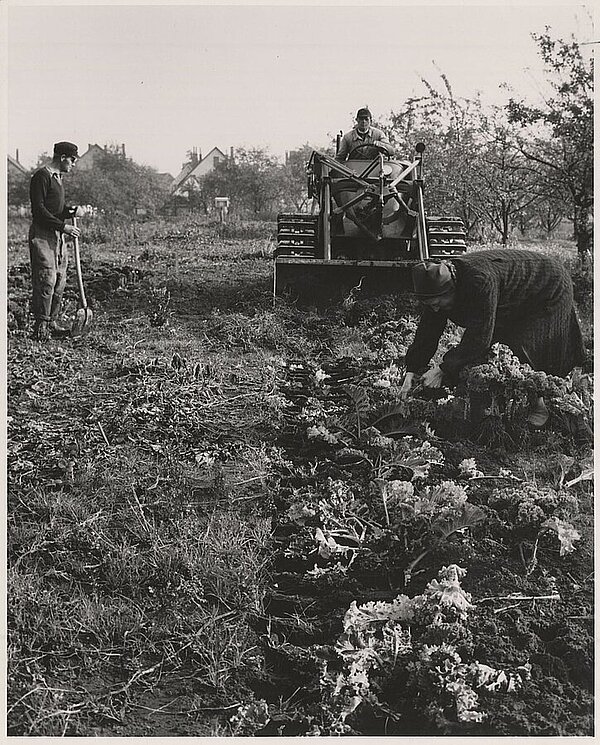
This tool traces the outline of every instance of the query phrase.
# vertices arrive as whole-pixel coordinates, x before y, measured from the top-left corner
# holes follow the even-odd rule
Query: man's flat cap
[[[64,155],[68,157],[73,157],[77,158],[79,157],[77,145],[73,143],[65,141],[62,141],[54,144],[54,156],[60,156]]]
[[[413,266],[412,272],[412,276],[415,293],[420,297],[434,297],[442,295],[454,289],[454,282],[449,267],[444,262],[423,261]]]
[[[372,118],[371,111],[367,108],[360,108],[357,113],[356,117],[357,119],[361,117],[367,117]]]

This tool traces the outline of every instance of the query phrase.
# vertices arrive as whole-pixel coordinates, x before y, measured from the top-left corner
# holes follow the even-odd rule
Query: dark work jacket
[[[406,369],[410,372],[418,372],[425,368],[435,353],[448,319],[465,330],[459,344],[446,352],[440,366],[450,380],[455,381],[458,373],[465,365],[481,363],[495,341],[505,343],[523,361],[552,374],[564,375],[576,364],[581,364],[583,345],[573,306],[572,284],[568,270],[560,259],[537,252],[518,249],[492,249],[470,253],[452,259],[456,272],[456,292],[454,306],[447,312],[434,312],[428,308],[424,309],[415,337],[406,354]]]

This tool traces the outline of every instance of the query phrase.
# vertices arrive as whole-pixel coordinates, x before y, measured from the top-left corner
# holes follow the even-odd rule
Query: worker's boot
[[[58,324],[55,320],[49,322],[50,333],[53,338],[64,338],[70,336],[70,329],[66,329]]]
[[[538,397],[535,403],[531,408],[527,418],[529,425],[536,429],[544,427],[549,417],[549,412],[545,404],[543,397]]]
[[[581,414],[576,416],[572,425],[572,430],[574,439],[577,446],[583,448],[590,445],[593,445],[594,437],[592,430],[585,421],[583,415]]]
[[[50,337],[50,329],[49,322],[45,320],[36,320],[35,323],[32,338],[39,341],[47,341]]]

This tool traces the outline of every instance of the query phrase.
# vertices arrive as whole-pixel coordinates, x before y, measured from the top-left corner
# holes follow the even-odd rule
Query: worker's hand
[[[86,211],[84,207],[80,205],[77,205],[74,210],[73,217],[80,218],[80,217],[84,217],[86,215]]]
[[[80,228],[74,226],[69,224],[65,224],[63,231],[66,234],[74,237],[79,238],[81,234],[81,232]]]
[[[438,365],[434,365],[434,366],[424,373],[421,380],[424,387],[429,388],[440,388],[442,384],[444,374],[442,369]]]
[[[400,398],[404,400],[408,395],[413,385],[415,373],[411,372],[406,372],[400,391]]]

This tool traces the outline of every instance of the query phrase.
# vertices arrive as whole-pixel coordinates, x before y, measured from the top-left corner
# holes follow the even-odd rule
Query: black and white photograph
[[[5,402],[4,741],[124,740],[179,742],[266,737],[277,741],[314,737],[393,743],[594,738],[594,93],[595,9],[593,3],[252,3],[46,2],[5,0],[0,10],[7,175],[5,183]]]

